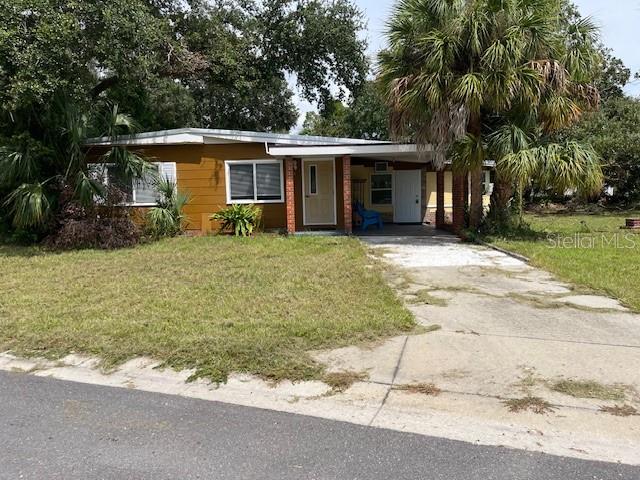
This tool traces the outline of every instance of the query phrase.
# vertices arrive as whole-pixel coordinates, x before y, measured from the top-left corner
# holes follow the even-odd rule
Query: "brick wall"
[[[285,158],[285,185],[286,207],[286,219],[287,233],[295,233],[296,229],[295,181],[295,167],[296,161],[291,158]]]
[[[453,178],[452,192],[453,220],[452,228],[455,234],[461,233],[465,226],[464,212],[465,208],[465,184],[467,181],[467,175],[454,174]]]
[[[436,201],[437,207],[435,216],[435,220],[436,228],[444,228],[445,224],[445,176],[443,170],[439,170],[436,174]]]
[[[352,233],[352,194],[351,187],[351,157],[347,155],[342,158],[343,201],[343,209],[344,229],[345,233],[350,234]]]

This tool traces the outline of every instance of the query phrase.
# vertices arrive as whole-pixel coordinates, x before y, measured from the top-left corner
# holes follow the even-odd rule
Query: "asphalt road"
[[[418,479],[503,480],[640,479],[640,468],[579,460],[494,447],[475,446],[470,444],[295,415],[172,396],[53,380],[23,374],[0,372],[0,479],[155,479],[367,479]]]

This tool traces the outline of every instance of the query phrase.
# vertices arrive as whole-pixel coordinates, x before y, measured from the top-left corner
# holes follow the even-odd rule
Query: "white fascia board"
[[[171,133],[164,135],[160,133],[156,135],[130,135],[117,137],[115,140],[107,137],[92,139],[86,142],[87,145],[96,146],[131,145],[141,146],[150,145],[167,145],[190,144],[204,144],[204,136],[191,133]]]
[[[278,147],[269,147],[267,153],[272,156],[282,157],[287,156],[313,157],[316,156],[331,156],[350,155],[355,156],[378,155],[388,155],[409,154],[418,153],[418,147],[414,144],[385,144],[381,145],[345,145],[323,146]],[[432,148],[428,148],[424,151],[430,151]]]
[[[155,145],[201,143],[211,144],[234,143],[266,143],[286,145],[335,145],[354,144],[358,145],[381,144],[389,144],[390,142],[345,138],[310,136],[302,135],[216,129],[184,128],[178,129],[142,133],[133,135],[121,135],[115,142],[107,138],[96,138],[88,140],[87,145]]]

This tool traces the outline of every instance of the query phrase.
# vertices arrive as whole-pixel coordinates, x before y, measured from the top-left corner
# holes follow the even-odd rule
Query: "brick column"
[[[295,170],[296,160],[287,156],[285,159],[285,179],[286,223],[287,233],[292,234],[296,232],[295,197]]]
[[[342,157],[342,164],[343,170],[342,174],[343,182],[343,204],[344,226],[345,233],[350,234],[352,233],[352,202],[351,179],[351,157],[347,155]]]
[[[462,174],[454,174],[453,175],[452,195],[453,211],[453,223],[452,227],[455,234],[460,234],[465,226],[464,213],[465,215],[465,199],[464,195],[465,191],[465,182],[467,182],[467,176]]]
[[[437,202],[436,215],[436,228],[440,229],[444,227],[445,223],[445,177],[444,170],[438,170],[436,174],[436,198]]]

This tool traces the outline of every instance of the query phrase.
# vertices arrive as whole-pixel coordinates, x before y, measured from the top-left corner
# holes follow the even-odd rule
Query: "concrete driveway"
[[[383,412],[395,412],[393,422],[409,424],[429,411],[431,420],[416,427],[427,433],[468,439],[473,431],[479,441],[521,445],[529,437],[529,446],[560,448],[584,453],[626,451],[640,463],[640,416],[621,417],[604,412],[601,407],[640,408],[640,315],[629,312],[616,301],[608,298],[580,293],[574,287],[555,280],[551,275],[495,250],[463,243],[454,237],[438,235],[430,237],[366,237],[362,239],[389,264],[389,281],[405,299],[408,307],[423,327],[440,326],[439,331],[396,339],[371,349],[352,347],[323,353],[318,357],[336,370],[367,371],[371,382],[392,385]],[[503,402],[527,397],[541,398],[551,408],[543,415],[529,410],[513,412]],[[432,384],[442,391],[439,395],[410,394],[422,384]],[[390,421],[383,413],[375,421]],[[567,389],[575,395],[601,397],[583,398],[567,394]]]

